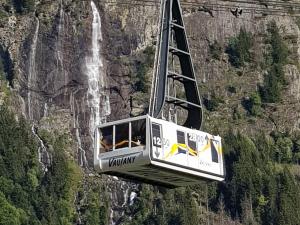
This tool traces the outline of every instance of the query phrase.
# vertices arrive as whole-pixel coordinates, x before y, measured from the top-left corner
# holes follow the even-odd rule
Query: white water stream
[[[57,65],[58,75],[63,77],[64,79],[64,84],[62,85],[66,85],[66,79],[64,65],[64,58],[63,53],[64,49],[63,48],[64,35],[65,25],[64,27],[65,22],[65,18],[64,13],[62,0],[60,0],[60,9],[58,29],[58,36],[56,48],[57,60]]]
[[[36,53],[38,38],[40,24],[38,18],[36,18],[36,25],[32,43],[30,52],[29,57],[29,61],[28,82],[28,95],[27,93],[28,101],[28,116],[30,121],[33,122],[34,118],[33,113],[35,105],[34,103],[36,99],[35,92],[36,86],[35,88],[35,83],[37,80],[36,59]],[[34,136],[38,139],[39,143],[38,152],[38,159],[42,166],[43,171],[46,172],[48,167],[51,163],[51,158],[45,146],[43,141],[39,136],[37,133],[37,129],[33,123],[32,128],[33,129],[31,129]],[[47,104],[45,102],[44,109],[44,114],[47,114],[48,108]]]
[[[31,47],[31,49],[29,57],[29,64],[28,83],[28,115],[30,120],[33,121],[33,113],[32,108],[34,100],[33,93],[34,95],[33,91],[35,90],[35,83],[37,74],[36,73],[36,51],[38,38],[39,28],[39,20],[40,19],[36,18],[36,27],[35,32],[33,37],[33,41]]]
[[[76,137],[77,141],[77,149],[78,161],[80,166],[83,167],[87,166],[86,152],[85,151],[82,146],[82,143],[80,135],[79,117],[78,112],[79,112],[78,103],[76,99],[75,98],[77,91],[73,92],[71,92],[70,97],[70,104],[71,110],[73,117],[73,127],[75,130]]]
[[[78,146],[78,155],[80,156],[79,161],[80,166],[82,167],[87,166],[87,162],[86,153],[84,149],[82,148],[82,144],[80,136],[79,124],[78,120],[78,116],[77,114],[76,121],[76,135]]]
[[[40,162],[42,166],[42,170],[45,172],[49,171],[48,170],[48,166],[52,165],[51,164],[51,159],[50,155],[47,150],[46,146],[45,146],[43,141],[40,137],[37,132],[37,127],[36,129],[35,124],[34,126],[33,124],[31,129],[34,136],[38,139],[39,143],[38,152],[38,156],[39,162]]]
[[[101,54],[101,43],[103,39],[102,35],[101,26],[101,20],[99,12],[94,2],[91,0],[91,6],[93,15],[92,30],[92,39],[91,56],[86,57],[86,65],[88,80],[88,90],[87,94],[88,104],[91,111],[90,122],[89,126],[92,139],[94,142],[94,136],[95,128],[102,123],[106,122],[107,115],[110,115],[110,106],[109,97],[106,92],[105,76]]]

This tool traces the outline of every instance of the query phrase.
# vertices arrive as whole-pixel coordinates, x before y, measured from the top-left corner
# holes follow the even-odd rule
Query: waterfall
[[[129,183],[128,181],[120,180],[116,177],[113,177],[111,175],[107,183],[107,190],[109,191],[110,195],[111,204],[110,209],[110,215],[109,219],[110,221],[109,225],[114,225],[117,221],[121,221],[124,217],[126,213],[125,213],[129,206],[131,206],[135,204],[135,199],[137,198],[139,191],[139,185],[134,183]]]
[[[45,146],[43,141],[40,137],[37,132],[37,127],[36,129],[35,125],[32,125],[32,129],[31,129],[34,136],[38,139],[39,143],[38,152],[38,159],[42,166],[42,170],[45,172],[49,171],[48,170],[48,168],[51,164],[51,159],[50,155],[47,150],[46,146]]]
[[[115,225],[116,224],[113,220],[114,212],[111,208],[110,210],[110,216],[109,217],[111,222],[110,225]]]
[[[82,143],[81,141],[79,128],[78,115],[76,118],[76,137],[78,145],[78,151],[79,161],[79,165],[82,167],[87,165],[87,161],[86,154],[85,150],[82,147]]]
[[[44,110],[43,117],[47,117],[48,115],[48,104],[46,103],[44,103]]]
[[[75,130],[75,134],[77,142],[77,148],[78,162],[81,167],[83,167],[87,166],[86,152],[85,151],[82,146],[82,143],[80,135],[79,117],[78,112],[79,112],[78,103],[74,96],[78,92],[76,91],[70,93],[70,107],[73,117],[73,127]]]
[[[34,101],[36,101],[36,97],[34,94],[36,89],[35,84],[37,80],[36,61],[36,51],[38,39],[39,28],[40,24],[39,25],[39,20],[36,16],[36,26],[34,34],[30,52],[29,59],[28,80],[28,95],[27,93],[28,100],[28,116],[31,122],[32,121],[34,120],[33,111],[33,109],[31,108],[35,106]],[[37,138],[39,142],[38,153],[38,159],[42,166],[43,171],[47,173],[48,167],[51,163],[51,157],[47,150],[46,146],[45,146],[43,141],[40,137],[37,132],[37,129],[33,123],[31,130],[33,135]],[[46,102],[44,105],[44,115],[45,117],[48,113],[48,106]]]
[[[137,193],[133,191],[134,192],[131,192],[129,200],[129,204],[131,207],[134,203],[135,198],[136,200],[137,194]]]
[[[96,127],[102,123],[106,122],[106,118],[110,113],[110,106],[109,97],[106,92],[105,75],[100,50],[101,52],[101,43],[103,39],[102,35],[101,26],[101,20],[100,15],[94,2],[92,0],[91,5],[93,15],[92,28],[92,39],[91,56],[86,57],[86,65],[88,80],[88,90],[87,94],[88,104],[91,111],[90,121],[89,125],[90,129],[90,135],[94,141],[94,132]]]
[[[64,24],[65,22],[64,17],[64,13],[62,0],[60,0],[60,15],[59,19],[58,34],[58,38],[61,38],[61,36],[64,32]]]
[[[59,76],[63,76],[65,80],[65,73],[64,64],[63,59],[64,61],[63,53],[63,49],[64,31],[64,26],[65,22],[63,6],[62,0],[60,0],[60,9],[58,29],[58,38],[56,47],[57,61],[57,68]],[[65,81],[64,85],[66,85],[66,79]]]
[[[28,83],[28,115],[30,120],[32,121],[33,119],[32,103],[34,100],[34,98],[32,97],[34,89],[35,89],[36,73],[36,61],[35,63],[36,57],[36,50],[38,38],[39,28],[39,20],[40,19],[36,18],[37,22],[36,23],[36,27],[34,35],[29,58],[29,64]]]

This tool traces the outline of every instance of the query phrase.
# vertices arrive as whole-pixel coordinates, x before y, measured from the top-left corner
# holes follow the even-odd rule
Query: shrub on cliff
[[[258,92],[253,92],[248,99],[243,100],[243,105],[248,112],[253,116],[257,116],[261,115],[262,111],[261,106],[262,105],[261,98]]]
[[[223,99],[215,94],[214,92],[211,96],[205,97],[204,98],[203,103],[207,110],[212,111],[216,111],[220,104],[225,102],[223,100]]]
[[[136,61],[136,70],[137,68],[136,77],[136,81],[134,85],[135,90],[138,91],[145,93],[147,93],[149,89],[151,80],[148,76],[147,78],[147,74],[152,67],[153,66],[153,62],[155,51],[155,49],[151,46],[147,46],[140,56],[139,55],[139,60]]]
[[[14,74],[13,71],[13,63],[11,59],[10,55],[7,49],[4,49],[0,44],[0,81],[1,79],[5,79],[10,82],[9,83],[12,87],[13,85]]]
[[[13,4],[15,9],[17,13],[25,13],[32,12],[34,10],[35,4],[35,0],[13,0]]]
[[[209,53],[212,58],[218,60],[220,60],[222,52],[222,46],[218,43],[219,42],[215,40],[212,44],[209,45]]]
[[[253,38],[251,33],[246,31],[244,28],[241,28],[239,33],[237,37],[234,37],[229,40],[229,43],[226,49],[226,53],[228,54],[231,65],[238,68],[244,66],[245,62],[250,62],[252,59],[250,49],[252,46],[253,42]]]

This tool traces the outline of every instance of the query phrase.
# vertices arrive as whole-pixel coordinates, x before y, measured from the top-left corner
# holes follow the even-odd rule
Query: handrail
[[[110,145],[108,145],[104,143],[104,142],[100,140],[100,144],[106,149],[111,150],[109,149],[113,149],[114,146],[115,148],[123,145],[129,143],[129,142],[128,140],[124,140],[114,145],[116,146]],[[137,146],[144,146],[139,142],[131,141],[131,143],[133,143]]]

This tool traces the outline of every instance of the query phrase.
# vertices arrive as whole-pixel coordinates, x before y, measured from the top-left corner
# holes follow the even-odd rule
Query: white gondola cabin
[[[149,108],[149,115],[142,116],[103,124],[96,129],[94,160],[95,169],[99,172],[130,178],[160,185],[172,187],[185,186],[197,183],[201,180],[206,179],[218,181],[223,181],[225,177],[224,160],[222,150],[221,138],[204,132],[200,131],[203,118],[203,111],[190,51],[187,38],[180,4],[180,0],[161,0],[160,28],[154,66],[154,73]],[[182,123],[178,124],[178,117]]]
[[[224,160],[222,151],[221,138],[201,131],[187,128],[168,121],[153,118],[147,115],[143,116],[107,123],[96,128],[96,142],[94,160],[95,169],[99,172],[120,176],[171,187],[186,186],[199,182],[202,178],[219,181],[223,181],[225,176],[224,172]]]

